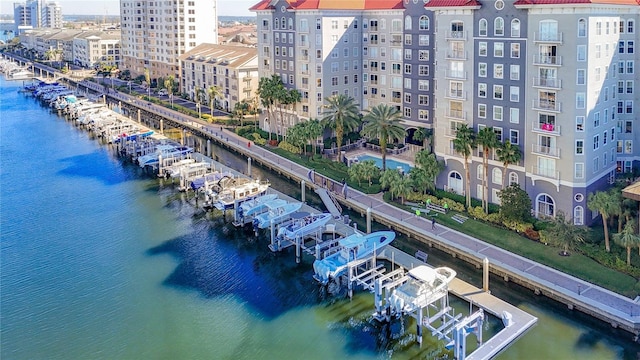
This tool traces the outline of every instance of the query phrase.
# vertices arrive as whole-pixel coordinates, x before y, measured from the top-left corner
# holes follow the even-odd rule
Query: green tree
[[[249,111],[249,103],[245,100],[241,100],[243,101],[238,102],[234,105],[234,109],[235,117],[240,120],[240,125],[244,127],[243,122],[246,115]]]
[[[151,85],[150,70],[147,68],[145,68],[144,71],[144,76],[146,84],[148,94],[148,98],[150,98]]]
[[[607,252],[610,252],[610,246],[609,231],[607,221],[609,216],[614,212],[615,206],[615,200],[608,192],[601,191],[589,194],[587,204],[588,208],[593,211],[597,211],[601,214],[603,223],[605,239],[605,248]]]
[[[169,75],[164,81],[164,85],[170,98],[171,106],[173,109],[173,102],[174,84],[175,80],[173,75]]]
[[[633,247],[640,246],[640,237],[635,233],[635,229],[633,223],[627,222],[621,232],[613,235],[613,239],[615,243],[621,246],[626,248],[627,256],[627,265],[631,266],[631,248]]]
[[[413,190],[412,182],[410,178],[406,176],[400,176],[400,179],[396,181],[391,183],[389,190],[393,198],[394,197],[401,197],[401,204],[404,205],[404,200]]]
[[[504,220],[528,221],[530,217],[531,207],[531,200],[526,192],[520,188],[519,184],[515,183],[501,190],[498,194],[501,200],[500,215]]]
[[[212,85],[208,88],[207,89],[207,94],[209,101],[209,105],[212,118],[214,116],[214,112],[215,106],[217,102],[217,98],[223,95],[223,91],[221,87]]]
[[[520,149],[517,145],[513,145],[510,140],[506,140],[503,144],[498,147],[496,151],[498,158],[498,160],[502,162],[503,166],[503,181],[502,183],[503,189],[508,186],[507,181],[507,174],[508,166],[512,164],[518,164],[522,156]]]
[[[280,76],[274,74],[270,77],[266,77],[260,78],[258,88],[256,93],[260,98],[262,106],[267,111],[267,117],[269,136],[269,140],[271,140],[271,135],[273,132],[273,126],[276,121],[275,114],[275,109],[280,97],[280,93],[284,90],[284,85]]]
[[[367,180],[371,187],[373,178],[379,175],[380,170],[375,164],[374,160],[368,160],[351,165],[348,170],[349,177],[354,181],[357,181],[360,186],[363,180]]]
[[[545,230],[541,230],[541,238],[546,242],[560,246],[563,248],[562,255],[569,255],[568,251],[574,249],[579,244],[584,242],[587,235],[588,228],[573,225],[570,219],[566,219],[563,212],[559,211],[553,219],[550,225]]]
[[[305,127],[303,123],[300,123],[288,128],[286,133],[287,137],[287,142],[292,145],[295,146],[301,150],[304,146],[306,142],[305,131],[304,127]]]
[[[490,152],[499,146],[499,142],[493,129],[489,127],[485,127],[478,132],[476,140],[477,144],[482,147],[483,155],[483,185],[482,183],[483,191],[482,202],[485,213],[488,213],[488,180],[489,166],[488,161]]]
[[[453,141],[454,150],[458,153],[463,156],[466,182],[465,188],[466,202],[466,206],[468,209],[471,205],[470,176],[470,168],[469,159],[471,156],[474,148],[476,148],[475,135],[474,131],[465,124],[461,124],[456,131],[456,137]]]
[[[280,104],[280,111],[281,115],[280,118],[282,127],[284,128],[284,116],[283,109],[288,109],[291,113],[295,108],[296,104],[301,101],[301,94],[298,90],[294,89],[291,89],[283,91],[279,102]],[[297,118],[296,121],[297,123]]]
[[[324,105],[325,110],[323,113],[322,123],[334,131],[336,135],[336,141],[338,154],[340,154],[344,133],[355,130],[360,125],[359,106],[355,101],[355,99],[343,94],[339,94],[324,99],[328,103]],[[338,156],[336,160],[341,161],[340,156]]]
[[[393,169],[388,169],[383,171],[380,180],[381,187],[384,189],[389,189],[394,182],[396,182],[400,181],[401,176],[399,172],[397,170]]]
[[[421,141],[423,145],[422,145],[424,150],[426,150],[430,153],[432,152],[431,143],[432,145],[433,135],[433,131],[434,130],[421,127],[416,130],[413,135],[412,139],[415,141]]]
[[[315,156],[317,147],[315,145],[314,140],[321,136],[323,131],[323,127],[321,123],[318,119],[312,119],[304,123],[306,124],[305,128],[306,132],[305,131],[306,138],[313,150],[313,153]]]
[[[398,109],[394,106],[390,106],[385,104],[380,104],[366,111],[366,114],[363,119],[364,125],[361,134],[371,139],[375,138],[379,139],[380,143],[382,162],[382,170],[386,171],[386,159],[387,145],[388,141],[403,140],[407,131],[400,125],[400,120],[402,115]]]
[[[437,177],[444,168],[444,164],[438,161],[435,155],[427,150],[421,150],[416,154],[415,159],[416,167],[411,170],[409,174],[416,187],[423,190],[424,195],[430,190],[434,190],[436,186],[435,182]]]

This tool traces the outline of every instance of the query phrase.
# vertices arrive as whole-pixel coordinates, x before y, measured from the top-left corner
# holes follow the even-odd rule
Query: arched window
[[[419,30],[429,30],[429,27],[430,23],[429,18],[425,15],[424,15],[419,18]]]
[[[497,36],[504,36],[504,22],[503,18],[499,17],[497,17],[494,21],[494,35]]]
[[[511,37],[520,37],[520,21],[517,19],[513,19],[511,22]]]
[[[582,206],[576,206],[574,209],[573,215],[573,219],[574,225],[584,225],[584,210]]]
[[[448,183],[447,188],[448,190],[458,194],[463,194],[463,185],[462,176],[457,171],[453,171],[449,174],[448,179]]]
[[[412,19],[411,17],[407,15],[405,18],[405,21],[404,26],[405,30],[411,30],[412,28]]]
[[[281,27],[283,30],[286,29],[286,22],[285,17],[282,17],[281,20]]]
[[[483,180],[484,172],[484,165],[481,164],[477,166],[477,179],[479,180]]]
[[[497,167],[495,167],[492,171],[492,182],[493,184],[502,185],[503,178],[501,169]]]
[[[275,18],[274,23],[274,27],[275,29],[279,29],[279,26],[280,22],[278,18]]]
[[[479,20],[479,36],[487,36],[488,29],[488,25],[487,20],[483,18]]]
[[[578,22],[578,37],[586,37],[587,25],[586,20],[584,19],[579,19]]]
[[[518,174],[514,172],[511,172],[509,175],[509,185],[514,184],[518,184],[519,182]]]
[[[553,199],[549,195],[545,194],[540,194],[536,199],[536,212],[537,216],[542,216],[555,217],[555,203]]]

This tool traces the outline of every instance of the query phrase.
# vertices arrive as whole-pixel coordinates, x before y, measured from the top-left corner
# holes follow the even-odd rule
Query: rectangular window
[[[599,135],[595,135],[593,138],[593,150],[597,150],[598,149],[600,145],[599,140]]]
[[[418,101],[419,100],[418,104],[428,106],[429,104],[429,96],[427,95],[419,95]]]
[[[586,105],[585,101],[585,93],[576,93],[576,109],[584,109]]]
[[[510,123],[519,123],[519,108],[510,108]]]
[[[520,95],[518,86],[511,86],[510,89],[510,101],[515,102],[519,102],[519,95]]]
[[[487,51],[488,47],[487,42],[479,42],[479,48],[478,52],[479,56],[487,56]]]
[[[584,141],[582,140],[576,140],[575,150],[575,154],[580,155],[584,154]]]
[[[485,98],[486,98],[487,94],[487,84],[485,83],[478,83],[478,97]]]
[[[585,85],[586,83],[586,70],[584,69],[577,69],[577,77],[576,84],[579,85]]]
[[[500,42],[496,42],[495,44],[494,42],[494,57],[503,57],[504,55],[504,43]]]
[[[520,76],[520,65],[510,65],[510,79],[513,80],[519,80]]]
[[[478,63],[478,76],[481,77],[487,77],[487,63]]]
[[[494,64],[494,73],[493,77],[497,79],[503,79],[504,75],[504,65],[502,64]]]
[[[583,179],[584,177],[584,163],[575,163],[575,167],[574,176],[576,179]]]
[[[503,86],[501,85],[494,85],[493,88],[493,98],[496,99],[502,100],[503,98]]]
[[[576,130],[577,132],[581,132],[584,131],[584,123],[585,117],[583,116],[577,116],[576,119]]]
[[[634,53],[634,41],[627,41],[627,53],[631,54]]]
[[[419,65],[419,75],[422,76],[428,76],[429,74],[429,66],[427,65]]]
[[[486,118],[486,112],[487,108],[486,104],[478,104],[478,117],[481,118]]]
[[[511,58],[520,58],[520,44],[518,43],[512,43],[511,46]]]
[[[510,142],[515,145],[518,145],[519,143],[519,131],[515,130],[510,130]]]
[[[497,121],[502,121],[503,119],[503,107],[501,106],[493,106],[493,119]]]
[[[577,48],[577,61],[584,62],[582,61],[586,61],[586,45],[578,45]]]

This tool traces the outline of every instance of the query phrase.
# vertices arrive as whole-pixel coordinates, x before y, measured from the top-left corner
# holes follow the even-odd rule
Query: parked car
[[[168,93],[167,89],[162,89],[158,91],[158,95],[163,96],[169,95],[168,94]]]

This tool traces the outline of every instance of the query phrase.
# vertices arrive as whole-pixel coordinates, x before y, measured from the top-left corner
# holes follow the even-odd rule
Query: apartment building
[[[133,76],[143,75],[147,68],[152,79],[172,75],[178,77],[179,73],[179,57],[202,43],[216,44],[218,37],[217,12],[217,0],[120,0],[122,40],[123,69],[129,69]]]
[[[90,31],[81,33],[74,37],[73,42],[74,64],[89,68],[94,68],[100,65],[114,66],[118,67],[121,61],[120,44],[121,35],[119,31]]]
[[[458,127],[465,124],[477,132],[486,127],[493,129],[499,141],[508,141],[520,149],[523,159],[506,170],[493,149],[489,155],[488,201],[499,204],[498,190],[517,182],[531,197],[535,216],[554,216],[561,210],[577,224],[588,224],[596,214],[587,210],[586,200],[589,193],[606,188],[618,172],[630,171],[640,163],[638,117],[635,61],[640,57],[634,48],[638,41],[637,23],[640,15],[640,5],[637,0],[482,0],[322,1],[264,0],[250,8],[257,13],[260,77],[279,74],[287,86],[301,91],[304,100],[285,122],[289,126],[306,119],[320,117],[325,97],[342,92],[355,98],[363,110],[382,102],[397,106],[403,113],[409,143],[416,128],[434,128],[434,151],[447,165],[437,182],[439,187],[462,194],[470,190],[472,197],[483,198],[482,149],[476,149],[470,158],[471,186],[466,190],[463,158],[453,150],[453,141]]]
[[[61,6],[56,2],[50,2],[43,0],[30,0],[25,2],[18,2],[14,3],[14,11],[15,33],[18,34],[22,31],[30,29],[45,28],[62,28],[62,13]]]
[[[222,94],[215,99],[216,104],[224,109],[233,110],[236,104],[243,101],[251,102],[255,98],[259,80],[258,71],[258,62],[257,49],[252,47],[212,44],[200,44],[180,57],[181,67],[180,84],[181,92],[188,94],[192,99],[196,97],[196,92],[199,88],[206,97],[206,104],[211,102],[207,89],[213,86],[219,87]]]

